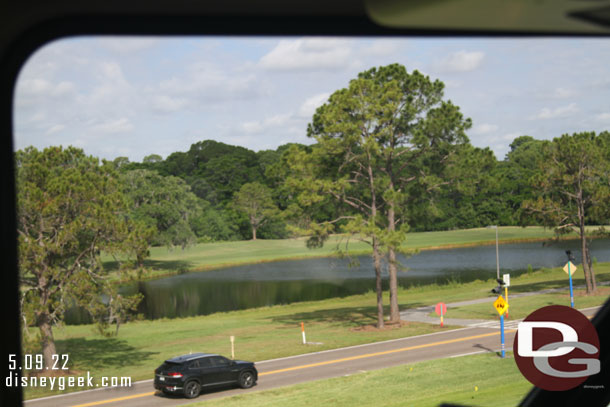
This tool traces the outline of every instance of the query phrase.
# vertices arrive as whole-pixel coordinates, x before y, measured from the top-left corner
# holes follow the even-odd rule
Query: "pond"
[[[322,258],[263,263],[225,268],[213,271],[189,273],[130,285],[122,288],[124,294],[140,292],[145,296],[138,310],[148,319],[184,317],[209,314],[218,312],[346,296],[363,293],[374,289],[375,281],[371,256],[357,256],[350,263],[350,259]],[[400,256],[399,260],[408,269],[399,272],[399,284],[404,287],[434,283],[443,284],[452,281],[465,282],[496,277],[496,256],[495,245],[473,247],[424,251],[407,258]],[[578,241],[567,241],[550,245],[539,242],[531,243],[501,244],[499,250],[500,274],[509,273],[513,276],[526,272],[529,264],[535,268],[563,266],[566,262],[565,250],[572,250],[578,265],[581,261]],[[590,250],[592,256],[600,262],[610,262],[610,239],[593,240]],[[72,310],[66,314],[66,323],[72,324],[89,322],[83,313]],[[384,279],[387,286],[387,271]]]

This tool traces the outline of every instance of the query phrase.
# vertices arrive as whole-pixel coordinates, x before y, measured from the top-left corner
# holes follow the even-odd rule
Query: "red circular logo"
[[[513,347],[515,360],[520,371],[532,384],[545,390],[558,391],[568,390],[576,387],[583,383],[588,377],[600,371],[599,353],[600,349],[599,339],[595,328],[584,314],[567,306],[553,305],[536,310],[520,323]]]

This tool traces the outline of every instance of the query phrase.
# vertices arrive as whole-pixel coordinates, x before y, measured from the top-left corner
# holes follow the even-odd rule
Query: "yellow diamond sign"
[[[565,274],[573,275],[577,268],[574,264],[569,261],[564,267],[563,270],[567,273]]]
[[[500,296],[494,301],[493,305],[496,310],[499,314],[500,316],[504,314],[508,309],[509,305],[506,301],[502,296]]]

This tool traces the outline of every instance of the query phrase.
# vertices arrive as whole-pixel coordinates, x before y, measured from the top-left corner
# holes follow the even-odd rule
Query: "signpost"
[[[510,274],[503,274],[503,278],[505,291],[505,294],[504,298],[508,304],[508,288],[510,285]],[[508,309],[506,312],[506,316],[508,317],[509,316]]]
[[[564,266],[563,270],[569,275],[569,279],[570,297],[571,307],[574,308],[574,301],[573,290],[572,275],[575,271],[576,273],[577,268],[571,261],[567,261],[569,262]],[[570,258],[570,254],[568,254],[569,259]]]
[[[445,313],[446,315],[446,304],[442,302],[438,302],[435,308],[435,310],[436,314],[440,316],[440,326],[443,327],[443,317]]]
[[[509,306],[505,299],[500,295],[493,304],[494,307],[500,316],[501,342],[501,357],[505,359],[505,346],[504,323],[504,313],[508,311]]]

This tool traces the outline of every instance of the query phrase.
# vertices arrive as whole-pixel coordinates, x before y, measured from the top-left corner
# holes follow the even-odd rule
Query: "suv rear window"
[[[161,365],[160,370],[165,370],[174,369],[182,364],[173,362],[168,362],[166,361]]]

